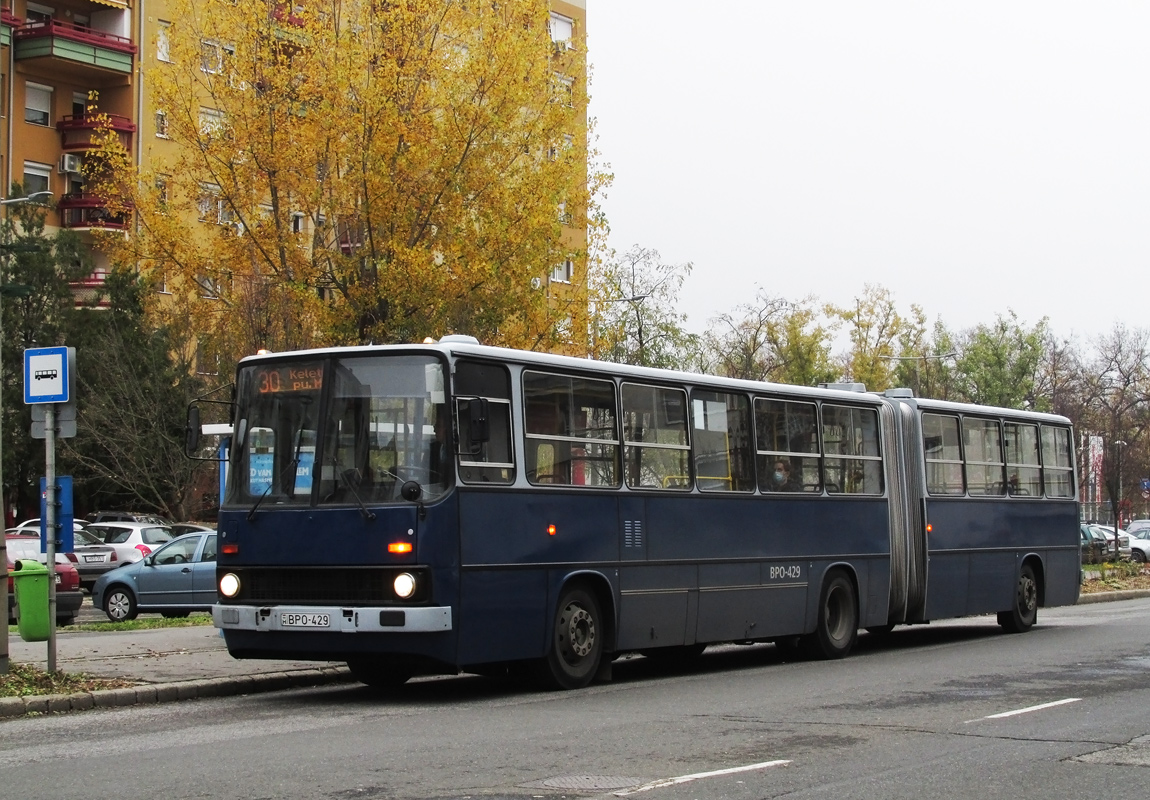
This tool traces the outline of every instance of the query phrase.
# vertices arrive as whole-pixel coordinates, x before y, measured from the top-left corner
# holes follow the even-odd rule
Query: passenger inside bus
[[[784,492],[798,492],[804,490],[798,482],[794,480],[791,474],[791,466],[788,460],[783,459],[775,460],[774,469],[770,486],[771,491]]]

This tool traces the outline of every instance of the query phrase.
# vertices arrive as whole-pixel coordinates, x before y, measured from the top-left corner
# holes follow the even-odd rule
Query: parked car
[[[77,530],[74,535],[74,552],[64,554],[75,566],[79,574],[81,587],[90,592],[98,576],[121,565],[115,546],[104,544],[100,538],[86,530]]]
[[[97,580],[92,594],[93,606],[103,609],[111,621],[133,620],[140,611],[158,612],[167,617],[183,617],[194,611],[209,610],[217,598],[215,571],[217,533],[210,531],[186,534],[167,543],[139,562],[106,573]]]
[[[21,522],[15,528],[22,531],[26,530],[39,535],[40,527],[40,518],[34,518]],[[86,525],[85,521],[73,519],[73,531],[79,531],[85,529]]]
[[[1134,562],[1145,563],[1150,562],[1150,527],[1143,526],[1142,528],[1131,534],[1128,528],[1126,532],[1130,534],[1131,552],[1131,557]]]
[[[166,526],[172,524],[161,516],[149,513],[114,511],[100,511],[88,516],[88,523],[111,522],[140,522]]]
[[[1094,564],[1101,563],[1107,560],[1107,540],[1101,533],[1097,533],[1092,530],[1092,526],[1081,523],[1080,528],[1081,564]]]
[[[105,544],[113,546],[121,563],[133,563],[141,560],[159,546],[169,541],[173,538],[169,527],[143,522],[110,522],[106,523],[93,523],[88,526],[88,530]]]
[[[169,527],[172,533],[173,537],[181,536],[187,533],[200,532],[213,532],[217,529],[211,526],[198,523],[184,522],[172,523]]]
[[[1150,531],[1150,519],[1141,519],[1130,521],[1125,529],[1127,533],[1133,536],[1134,535],[1143,531]]]
[[[64,554],[56,554],[55,561],[56,589],[56,622],[60,626],[73,624],[83,600],[78,572]],[[46,555],[40,552],[39,536],[18,535],[5,536],[9,576],[8,624],[14,624],[17,620],[18,609],[14,591],[14,584],[11,573],[17,560],[35,560],[43,564],[47,563]]]
[[[1114,541],[1115,533],[1114,528],[1101,525],[1089,525],[1092,531],[1105,537],[1107,544],[1108,559],[1114,557],[1115,547]],[[1130,537],[1123,529],[1118,529],[1118,558],[1128,560],[1131,558],[1131,548]]]

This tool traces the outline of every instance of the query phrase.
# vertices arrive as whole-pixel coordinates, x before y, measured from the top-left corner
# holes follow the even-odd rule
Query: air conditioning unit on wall
[[[57,170],[60,174],[75,173],[81,172],[82,168],[82,161],[81,156],[75,154],[62,154]]]

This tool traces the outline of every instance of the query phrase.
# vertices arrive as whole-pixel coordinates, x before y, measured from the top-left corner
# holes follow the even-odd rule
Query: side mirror
[[[144,564],[147,566],[153,566],[155,561],[155,555],[149,555],[144,558]]]
[[[422,495],[422,486],[416,481],[410,480],[401,485],[400,493],[402,498],[410,502],[415,502],[419,501]]]
[[[473,398],[467,402],[468,426],[468,443],[471,453],[478,453],[482,444],[490,440],[489,419],[489,401],[485,398]]]
[[[185,454],[191,456],[198,450],[201,433],[200,411],[198,406],[194,404],[190,404],[188,408],[186,429],[185,432]]]

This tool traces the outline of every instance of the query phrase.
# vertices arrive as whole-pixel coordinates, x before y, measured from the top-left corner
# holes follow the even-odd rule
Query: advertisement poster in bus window
[[[263,452],[249,454],[249,484],[248,491],[250,495],[261,496],[270,489],[273,474],[274,458],[274,453]]]

